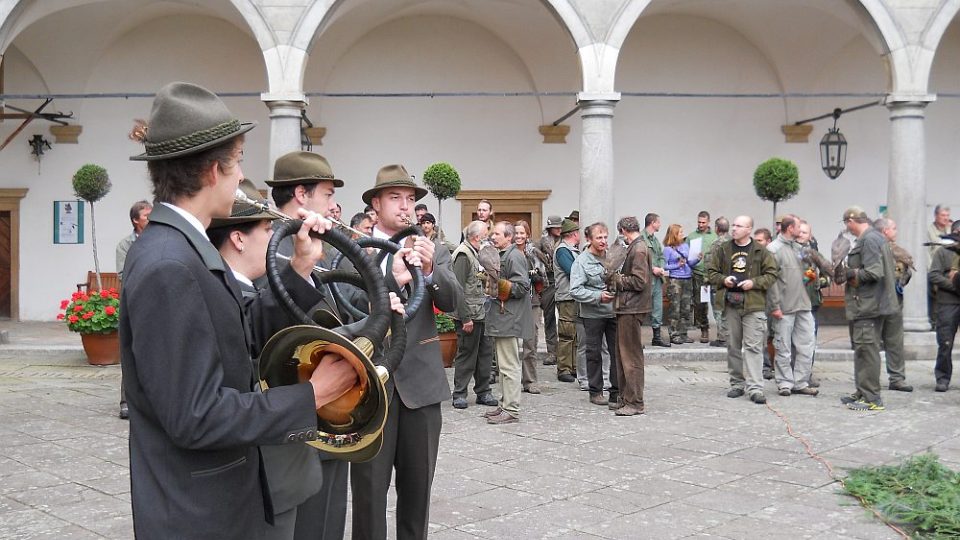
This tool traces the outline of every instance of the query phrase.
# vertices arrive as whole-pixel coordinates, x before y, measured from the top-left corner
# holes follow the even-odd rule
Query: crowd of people
[[[777,217],[774,229],[756,228],[750,216],[712,219],[707,210],[698,213],[696,230],[686,235],[682,224],[671,223],[660,241],[661,216],[647,213],[642,228],[634,215],[619,220],[614,236],[604,222],[580,228],[578,211],[565,218],[549,216],[538,241],[531,241],[529,223],[497,221],[490,201],[482,200],[476,212],[485,219],[469,224],[453,261],[464,270],[457,275],[468,294],[455,315],[460,345],[455,362],[454,408],[467,409],[467,387],[472,376],[478,404],[494,405],[491,386],[499,381],[502,395],[540,392],[535,376],[537,331],[544,328],[547,351],[543,365],[556,365],[558,382],[577,383],[593,404],[607,406],[623,417],[644,413],[642,323],[651,326],[650,346],[665,347],[694,343],[690,328],[700,329],[699,342],[727,349],[731,399],[744,396],[756,404],[766,403],[763,380],[774,380],[778,396],[817,396],[820,384],[813,370],[823,291],[833,284],[844,285],[845,305],[854,357],[855,392],[840,401],[853,410],[884,410],[880,393],[881,349],[885,352],[889,390],[912,392],[906,378],[903,348],[903,292],[915,270],[913,257],[896,242],[897,224],[885,216],[872,221],[862,209],[852,206],[842,217],[843,228],[831,247],[830,258],[821,253],[809,223],[792,213]],[[960,299],[957,274],[960,258],[960,220],[951,224],[949,207],[937,206],[929,232],[931,320],[937,332],[936,392],[947,391],[952,373],[951,351],[960,319]],[[528,324],[514,326],[525,357],[521,367],[511,355],[506,365],[499,362],[499,348],[485,344],[483,320],[500,320],[507,311],[519,321],[517,293],[524,290],[531,303],[522,315],[534,318],[533,335]],[[519,420],[519,408],[513,396],[488,415],[489,423],[511,423]],[[520,256],[510,265],[512,277],[499,274],[499,266],[514,248],[525,255],[525,272],[515,272]],[[710,311],[717,331],[711,341]]]
[[[345,225],[335,194],[345,183],[322,155],[297,150],[276,159],[271,180],[272,207],[242,174],[244,134],[255,126],[236,120],[219,97],[196,84],[172,83],[158,91],[148,123],[138,123],[130,137],[144,145],[145,153],[130,158],[147,162],[155,203],[137,202],[130,211],[133,232],[117,248],[117,266],[122,278],[120,333],[123,380],[120,415],[130,419],[130,473],[134,528],[137,538],[343,538],[350,482],[353,537],[378,539],[387,537],[387,494],[392,480],[397,492],[395,533],[398,538],[426,538],[442,421],[441,404],[452,397],[453,408],[466,409],[469,383],[489,425],[519,423],[523,393],[540,394],[537,365],[555,365],[558,382],[578,384],[592,403],[626,417],[645,413],[643,324],[651,326],[652,347],[692,344],[690,326],[700,329],[699,342],[727,348],[731,398],[746,396],[754,403],[765,404],[764,377],[774,378],[780,396],[819,394],[813,372],[820,291],[832,281],[845,284],[846,311],[855,355],[855,392],[841,401],[852,410],[882,410],[879,349],[885,349],[890,390],[908,391],[903,364],[902,294],[914,270],[912,256],[896,244],[896,223],[885,217],[874,222],[856,206],[843,213],[844,230],[833,243],[830,260],[820,254],[808,223],[792,214],[779,218],[774,232],[755,227],[749,215],[713,221],[707,211],[698,213],[696,230],[686,235],[681,224],[669,224],[661,244],[659,215],[623,216],[612,229],[600,221],[581,228],[578,212],[547,218],[542,234],[525,221],[497,221],[491,201],[481,200],[458,245],[452,246],[421,199],[427,194],[399,163],[382,167],[362,199],[367,206]],[[406,346],[383,388],[386,411],[381,429],[374,428],[375,446],[348,464],[341,451],[358,441],[358,433],[335,436],[320,429],[317,419],[362,385],[362,374],[345,349],[321,348],[309,371],[270,387],[258,365],[278,334],[297,324],[280,300],[338,326],[349,338],[373,303],[400,316],[416,273],[422,278],[424,304],[453,315],[458,339],[452,392],[443,369],[432,309],[412,311],[405,323]],[[950,209],[938,206],[930,234],[929,288],[938,341],[936,391],[948,391],[952,372],[951,350],[960,319],[960,221],[950,223]],[[321,274],[334,268],[340,252],[320,239],[335,227],[354,236],[383,240],[406,233],[414,222],[422,228],[379,264],[390,303],[354,286],[334,289]],[[279,262],[266,285],[268,243],[277,229],[292,234],[276,244]],[[287,231],[283,215],[301,219],[299,229]],[[542,331],[548,352],[542,359],[537,350]],[[389,344],[389,339],[372,347],[377,358]],[[711,311],[717,333],[710,339]]]

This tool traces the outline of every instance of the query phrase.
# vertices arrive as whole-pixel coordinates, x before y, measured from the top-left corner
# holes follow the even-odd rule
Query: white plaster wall
[[[751,178],[758,163],[775,156],[794,160],[800,171],[800,194],[778,206],[778,212],[795,212],[810,220],[822,241],[836,234],[840,215],[845,207],[855,203],[874,210],[885,199],[888,144],[886,113],[881,107],[843,118],[841,129],[852,143],[847,168],[839,180],[831,181],[820,170],[818,144],[829,124],[825,121],[817,122],[808,144],[785,144],[780,125],[862,102],[870,99],[818,100],[791,98],[789,118],[782,99],[664,98],[624,97],[616,112],[615,126],[617,215],[659,213],[666,223],[680,223],[689,231],[694,226],[697,212],[706,209],[714,216],[752,215],[758,227],[772,225],[772,204],[756,197]],[[765,54],[734,28],[706,18],[675,15],[642,17],[625,42],[618,68],[618,91],[745,93],[849,91],[882,92],[884,81],[883,65],[864,39],[857,39],[828,59],[823,76],[809,81],[802,87],[781,88],[782,73],[808,68],[809,58],[798,58],[799,66],[770,64]]]
[[[361,193],[373,186],[377,170],[387,163],[402,163],[418,178],[430,163],[447,160],[458,169],[465,189],[553,189],[553,195],[544,205],[545,213],[565,213],[576,207],[579,187],[579,118],[567,120],[572,128],[567,145],[544,145],[537,127],[556,118],[544,118],[536,97],[443,97],[437,98],[313,98],[310,108],[311,120],[329,129],[322,146],[314,149],[329,158],[336,173],[347,182],[337,193],[346,217],[362,210]],[[330,70],[329,78],[323,78],[319,66],[330,58],[310,62],[306,76],[306,91],[347,92],[485,92],[534,90],[530,71],[515,51],[491,33],[473,22],[451,17],[419,16],[398,19],[373,29],[350,46]],[[459,231],[459,203],[455,200],[444,201],[443,223],[446,231]],[[539,65],[540,71],[575,73],[575,55],[555,55],[549,70]],[[557,117],[574,106],[573,97],[545,99]],[[435,215],[438,204],[431,194],[424,200]],[[314,48],[314,57],[327,48],[322,36]],[[553,24],[546,11],[544,24]]]
[[[930,85],[931,93],[953,94],[954,97],[942,96],[935,102],[928,105],[926,112],[926,139],[928,144],[927,161],[927,205],[931,219],[933,206],[939,203],[951,205],[953,219],[960,219],[960,192],[958,180],[960,176],[960,154],[957,150],[960,146],[960,22],[955,18],[948,28],[941,41],[933,64]]]
[[[128,161],[129,156],[142,152],[142,147],[126,139],[134,118],[149,118],[151,99],[125,99],[57,100],[47,110],[73,111],[84,129],[78,145],[54,144],[40,164],[40,174],[25,142],[36,132],[53,142],[47,122],[33,122],[0,156],[0,187],[30,187],[30,191],[22,203],[20,270],[21,318],[27,320],[54,319],[60,299],[66,297],[93,267],[91,224],[87,217],[84,245],[53,245],[52,201],[74,199],[70,180],[74,171],[85,163],[96,163],[108,168],[113,185],[112,191],[96,205],[98,249],[102,271],[115,271],[115,245],[130,232],[128,209],[136,199],[153,199],[144,163]],[[193,15],[156,18],[117,39],[91,61],[89,51],[73,50],[68,43],[58,43],[37,68],[42,73],[55,72],[76,62],[92,62],[86,79],[72,81],[72,85],[47,88],[23,55],[8,55],[9,62],[5,67],[5,90],[10,93],[77,92],[153,92],[169,81],[186,80],[217,90],[259,92],[266,84],[260,52],[253,39],[221,19]],[[257,97],[225,99],[229,108],[241,119],[259,121],[260,127],[249,133],[243,171],[259,183],[266,177],[269,128],[266,108]],[[0,126],[0,136],[5,138],[19,122],[7,121]],[[36,106],[36,101],[19,103]]]

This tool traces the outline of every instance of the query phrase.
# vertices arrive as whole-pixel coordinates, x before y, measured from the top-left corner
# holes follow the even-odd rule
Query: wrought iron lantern
[[[833,110],[834,125],[824,136],[821,140],[820,145],[820,149],[821,167],[828,177],[832,179],[838,178],[845,168],[845,164],[847,152],[847,141],[837,127],[837,122],[842,112],[840,108]]]

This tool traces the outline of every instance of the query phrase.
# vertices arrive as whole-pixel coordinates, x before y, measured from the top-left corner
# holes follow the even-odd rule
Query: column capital
[[[267,106],[272,108],[274,103],[277,106],[296,106],[305,107],[309,102],[308,98],[302,92],[277,92],[273,93],[265,92],[260,95],[261,100],[267,104]],[[279,105],[284,103],[287,105]]]
[[[886,95],[882,101],[884,106],[889,108],[904,107],[918,107],[922,108],[937,99],[936,94],[896,94],[892,93]]]
[[[621,93],[617,92],[581,92],[577,94],[577,103],[585,106],[590,104],[590,102],[608,102],[612,105],[615,105],[621,98]]]

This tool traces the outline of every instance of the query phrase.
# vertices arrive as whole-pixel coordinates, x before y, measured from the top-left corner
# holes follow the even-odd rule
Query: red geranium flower
[[[68,321],[71,323],[76,323],[79,321],[79,317],[75,315],[71,315],[68,317]]]
[[[62,300],[60,305],[60,309],[63,310],[65,310],[69,304],[69,301],[67,300]]]
[[[83,306],[78,304],[75,304],[73,310],[74,312],[78,312],[83,311]]]
[[[62,320],[64,319],[64,315],[65,314],[61,313],[56,316],[57,320]]]
[[[103,309],[106,314],[111,316],[115,314],[116,310],[113,306],[107,306]]]
[[[82,316],[83,319],[87,320],[93,317],[94,315],[95,314],[91,311],[85,312]]]

